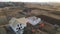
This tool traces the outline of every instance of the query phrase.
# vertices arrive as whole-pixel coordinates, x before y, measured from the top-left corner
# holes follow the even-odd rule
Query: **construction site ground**
[[[27,16],[25,15],[20,14],[17,12],[22,12],[25,6],[26,7],[27,7],[31,9],[31,11],[30,15],[35,15],[41,18],[44,23],[47,22],[45,23],[52,24],[58,24],[60,26],[60,6],[59,8],[60,4],[58,3],[52,3],[52,5],[47,4],[49,5],[43,5],[32,3],[25,3],[24,7],[22,8],[23,7],[12,6],[8,7],[0,8],[0,34],[16,34],[11,31],[7,29],[6,30],[6,26],[9,24],[9,20],[13,17],[17,17],[15,18],[20,17]],[[53,31],[52,31],[53,25],[49,26],[47,25],[46,24],[44,28],[50,32],[55,32]],[[49,33],[44,31],[39,30],[41,31],[36,33],[36,32],[33,34],[38,34],[39,33],[40,34],[40,32],[43,34],[51,34],[53,33]],[[60,27],[59,27],[55,33],[53,34],[60,34]],[[56,6],[56,4],[57,4],[57,5]],[[30,27],[29,26],[29,28],[30,28]]]

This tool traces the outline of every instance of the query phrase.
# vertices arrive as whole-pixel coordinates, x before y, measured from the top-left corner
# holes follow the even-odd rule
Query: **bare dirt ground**
[[[31,16],[32,14],[35,14],[35,15],[45,15],[45,16],[48,16],[56,19],[59,19],[60,20],[60,3],[51,3],[51,5],[48,4],[40,4],[38,3],[38,4],[35,4],[35,3],[25,3],[24,7],[28,7],[28,8],[34,8],[34,10],[31,11]],[[1,27],[6,26],[5,24],[8,24],[8,22],[7,23],[4,23],[5,22],[5,19],[7,22],[8,20],[6,20],[8,17],[7,18],[5,16],[10,16],[11,17],[12,16],[12,17],[22,16],[17,13],[22,11],[23,9],[21,9],[21,7],[18,7],[18,8],[14,7],[12,8],[12,7],[4,7],[4,8],[0,8],[0,24],[1,24]],[[60,34],[58,31],[56,34]],[[0,30],[2,32],[3,28]],[[37,7],[38,9],[36,9]],[[2,21],[1,21],[2,18]],[[44,34],[45,32],[43,33]],[[58,13],[56,14],[56,13]],[[59,15],[58,15],[59,14]],[[3,16],[3,17],[2,16]],[[4,20],[4,21],[3,20]],[[4,32],[4,31],[3,31]],[[4,34],[5,34],[5,33]]]

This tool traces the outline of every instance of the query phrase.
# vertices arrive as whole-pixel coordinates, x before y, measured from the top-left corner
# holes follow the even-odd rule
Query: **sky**
[[[0,0],[0,2],[59,2],[60,4],[60,0]]]

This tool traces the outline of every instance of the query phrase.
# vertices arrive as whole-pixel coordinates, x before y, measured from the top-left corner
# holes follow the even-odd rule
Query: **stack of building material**
[[[36,25],[41,22],[41,18],[37,18],[36,16],[30,16],[32,17],[28,17],[26,18],[29,23],[33,25]]]

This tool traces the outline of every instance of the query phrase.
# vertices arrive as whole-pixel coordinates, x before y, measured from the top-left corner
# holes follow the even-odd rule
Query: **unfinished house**
[[[17,19],[18,18],[13,18],[9,21],[9,25],[8,26],[12,28],[15,33],[19,33],[22,34],[24,30],[24,26],[25,28],[27,24],[27,19],[26,21],[25,17],[24,17]]]

